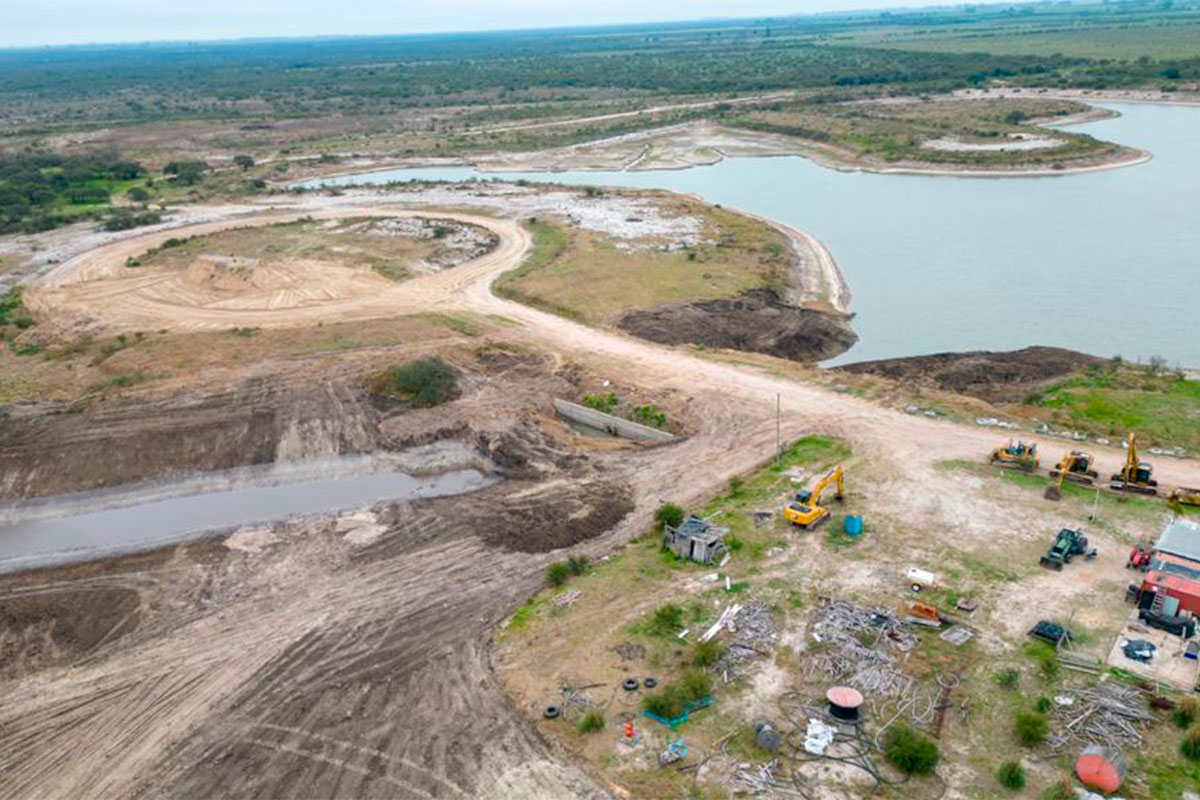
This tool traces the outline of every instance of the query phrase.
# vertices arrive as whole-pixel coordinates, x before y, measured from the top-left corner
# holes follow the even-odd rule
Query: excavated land
[[[778,427],[788,439],[815,432],[843,439],[865,465],[859,478],[889,515],[921,522],[911,541],[930,558],[965,542],[1003,554],[1015,544],[1044,550],[1040,532],[993,525],[1005,506],[982,489],[982,479],[938,468],[949,460],[978,460],[995,446],[995,432],[909,415],[770,370],[591,327],[495,296],[490,283],[520,262],[531,245],[523,227],[507,220],[463,212],[464,222],[490,230],[500,241],[491,254],[437,274],[415,277],[357,305],[242,312],[163,306],[133,292],[104,292],[104,278],[146,241],[122,240],[56,266],[31,293],[41,326],[59,318],[118,331],[151,320],[186,331],[248,322],[282,328],[412,310],[468,313],[497,321],[498,332],[451,342],[406,341],[330,354],[273,358],[139,388],[67,415],[63,407],[29,407],[0,422],[6,498],[31,497],[178,472],[327,453],[394,451],[438,441],[457,441],[492,463],[500,482],[475,494],[375,506],[349,514],[293,520],[129,558],[0,578],[5,664],[21,665],[0,675],[0,795],[19,797],[598,797],[620,793],[606,780],[577,766],[507,697],[493,670],[490,632],[541,585],[546,564],[574,553],[601,556],[646,528],[663,499],[696,504],[771,457]],[[605,385],[624,396],[661,407],[685,434],[664,447],[616,446],[574,435],[550,417],[551,399]],[[371,372],[435,349],[462,371],[461,397],[432,410],[389,407],[361,389]],[[408,214],[423,195],[377,192],[259,212],[271,219],[386,204]],[[1005,584],[996,606],[1020,610],[1004,619],[1011,635],[1040,611],[1021,602],[1032,586]],[[1032,589],[1087,601],[1091,587],[1077,570],[1068,582],[1040,572]],[[1200,484],[1200,466],[1180,460],[1157,467],[1163,487]],[[1098,452],[1100,471],[1116,467],[1120,452]],[[876,578],[865,563],[850,576],[865,586]],[[1115,565],[1117,549],[1106,547],[1103,565]],[[166,444],[177,430],[191,446]]]
[[[1017,402],[1031,391],[1090,367],[1099,367],[1106,363],[1105,359],[1061,348],[1035,346],[1013,351],[1002,352],[980,351],[946,353],[853,363],[837,368],[855,374],[872,374],[892,379],[910,387],[934,388],[991,402]]]

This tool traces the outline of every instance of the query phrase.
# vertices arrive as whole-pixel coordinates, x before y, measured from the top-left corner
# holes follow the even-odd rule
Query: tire
[[[646,677],[642,682],[643,686],[648,689],[654,689],[657,685],[657,680],[652,677]]]
[[[922,588],[919,584],[914,583],[910,586],[912,592],[916,593],[920,592]]]
[[[549,705],[544,708],[543,715],[545,719],[555,719],[559,717],[561,713],[560,707],[556,705]]]
[[[623,681],[622,688],[626,691],[634,691],[639,688],[639,681],[635,678],[628,678]]]

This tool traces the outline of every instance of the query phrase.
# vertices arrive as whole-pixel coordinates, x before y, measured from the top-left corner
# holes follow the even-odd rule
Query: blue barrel
[[[862,532],[862,520],[861,516],[855,515],[846,515],[844,522],[844,532],[851,537],[858,537]]]

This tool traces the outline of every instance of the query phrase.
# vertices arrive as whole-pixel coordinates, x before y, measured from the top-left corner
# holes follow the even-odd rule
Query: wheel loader
[[[1127,436],[1126,457],[1121,472],[1112,475],[1110,487],[1114,490],[1150,495],[1157,495],[1157,481],[1153,479],[1153,466],[1148,462],[1139,461],[1136,445],[1136,435],[1131,431]]]
[[[1029,465],[1035,470],[1039,465],[1037,444],[1010,440],[1007,446],[1002,445],[993,451],[989,459],[992,464],[1004,467],[1014,467],[1021,468]]]
[[[1089,550],[1087,538],[1077,531],[1064,528],[1059,533],[1046,555],[1042,556],[1040,562],[1041,566],[1056,571],[1061,571],[1064,565],[1069,563],[1076,556],[1082,555],[1089,560],[1095,557],[1097,552],[1094,548]]]
[[[783,508],[782,512],[785,520],[795,526],[811,529],[829,517],[830,511],[820,504],[823,492],[832,485],[836,485],[835,499],[840,503],[843,499],[844,490],[843,479],[844,475],[842,466],[839,465],[828,473],[815,484],[811,490],[806,489],[796,494],[796,500]]]

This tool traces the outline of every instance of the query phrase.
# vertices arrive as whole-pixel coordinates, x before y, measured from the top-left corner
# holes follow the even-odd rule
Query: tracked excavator
[[[1037,444],[1010,440],[1007,446],[997,447],[990,456],[991,463],[999,466],[1010,467],[1021,467],[1030,463],[1035,470],[1039,465]]]
[[[811,529],[829,517],[830,511],[821,505],[822,494],[831,486],[836,486],[835,499],[840,503],[844,498],[844,472],[840,464],[813,485],[812,490],[804,489],[796,495],[796,500],[783,508],[783,517],[793,525],[807,529]]]
[[[1136,435],[1131,431],[1127,437],[1126,457],[1121,472],[1112,475],[1110,487],[1115,490],[1150,495],[1157,495],[1157,481],[1153,479],[1153,466],[1148,462],[1139,461],[1136,445]]]
[[[1077,450],[1067,452],[1049,472],[1051,478],[1060,478],[1087,485],[1092,485],[1099,474],[1093,467],[1094,460],[1093,455]]]

